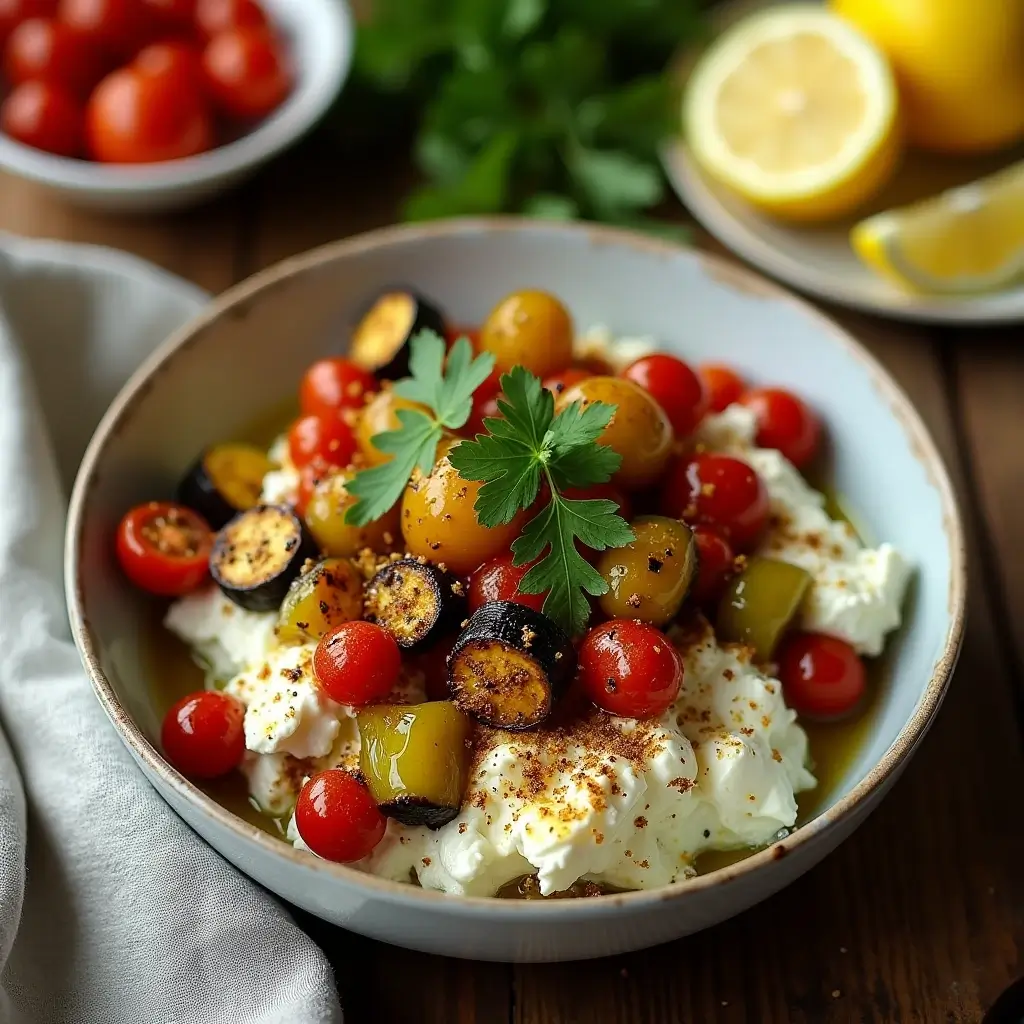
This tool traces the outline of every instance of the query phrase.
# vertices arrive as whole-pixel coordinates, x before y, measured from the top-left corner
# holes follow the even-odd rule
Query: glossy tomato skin
[[[20,23],[11,34],[4,51],[4,74],[9,84],[14,85],[35,79],[45,80],[63,87],[79,97],[85,97],[106,71],[106,61],[101,53],[84,37],[55,19],[33,18]]]
[[[708,400],[709,412],[719,413],[732,404],[739,401],[745,390],[744,380],[731,368],[722,364],[703,364],[698,369],[698,373],[703,383]]]
[[[15,27],[25,20],[31,18],[47,18],[57,14],[58,0],[0,0],[0,47],[2,47]]]
[[[361,409],[368,395],[377,391],[380,387],[373,374],[358,366],[349,359],[336,357],[322,359],[312,364],[306,372],[300,385],[299,397],[301,410],[304,415],[332,415],[343,409]]]
[[[257,28],[268,28],[268,23],[265,13],[255,0],[195,0],[194,18],[197,30],[206,39],[226,30],[242,27]]]
[[[615,619],[598,626],[588,633],[579,650],[580,681],[584,691],[594,704],[608,713],[624,717],[643,718],[655,717],[665,712],[678,696],[683,681],[683,667],[677,652],[665,635],[658,629],[631,619]]]
[[[191,95],[202,90],[202,75],[200,55],[197,49],[185,41],[163,41],[145,46],[136,56],[132,65],[142,75],[152,77],[170,76],[183,93]]]
[[[111,55],[126,59],[132,56],[153,37],[154,27],[149,10],[143,0],[60,0],[59,11],[59,20]]]
[[[215,691],[201,691],[186,696],[176,703],[165,716],[161,733],[162,747],[169,762],[183,774],[193,779],[211,779],[224,775],[240,765],[245,750],[244,723],[245,707],[240,701],[229,695]]]
[[[244,120],[266,117],[282,103],[290,91],[291,77],[278,43],[268,31],[256,28],[237,28],[223,31],[211,38],[203,52],[203,65],[207,91],[220,111],[229,116]]]
[[[858,707],[866,690],[866,672],[863,662],[850,645],[837,638],[821,634],[795,633],[785,639],[778,654],[779,676],[787,704],[801,716],[822,720],[832,720],[846,716]]]
[[[699,556],[698,576],[690,595],[693,601],[699,606],[707,606],[717,602],[724,590],[727,582],[734,570],[735,556],[733,549],[727,540],[711,527],[704,525],[696,525],[692,530]]]
[[[150,502],[131,509],[122,519],[116,535],[116,548],[118,559],[124,572],[135,585],[153,594],[171,597],[180,596],[197,588],[207,578],[209,556],[212,549],[213,534],[205,519],[186,507],[168,502]]]
[[[536,561],[519,566],[513,564],[514,556],[510,552],[491,560],[478,568],[470,577],[469,594],[469,611],[474,612],[484,604],[496,601],[505,601],[518,603],[542,612],[547,592],[539,594],[527,594],[519,592],[519,584],[528,571],[535,565]]]
[[[61,156],[76,157],[82,153],[84,142],[84,118],[82,109],[76,98],[67,90],[50,82],[34,80],[20,84],[10,92],[0,108],[0,131],[26,145]]]
[[[345,863],[357,861],[369,855],[385,835],[386,821],[365,785],[348,772],[334,767],[309,778],[300,792],[295,808],[295,821],[300,837],[313,852],[324,859]]]
[[[342,704],[358,707],[380,701],[387,697],[398,680],[401,667],[401,652],[392,635],[381,626],[365,621],[351,621],[339,624],[323,636],[318,642],[313,659],[314,676],[318,685],[328,697]]]
[[[692,525],[701,524],[711,526],[730,542],[737,551],[749,551],[756,543],[767,524],[769,512],[769,500],[767,490],[755,470],[742,460],[714,453],[698,453],[677,462],[670,472],[662,494],[662,505],[666,514],[680,518]]]
[[[195,17],[196,0],[143,0],[143,5],[147,10],[149,18],[157,33],[164,34],[168,33],[185,38],[192,36],[195,31],[194,21]]]
[[[806,467],[814,458],[820,445],[821,426],[819,418],[807,404],[788,391],[776,388],[761,388],[748,391],[741,398],[742,403],[756,414],[758,425],[756,440],[760,447],[777,449],[798,468]]]
[[[708,401],[701,380],[688,364],[672,355],[656,353],[633,362],[624,372],[623,376],[644,388],[662,407],[669,419],[677,438],[684,438],[690,435],[707,411]]]
[[[293,425],[288,435],[289,453],[293,464],[300,470],[316,457],[331,465],[342,467],[347,466],[351,461],[356,449],[356,441],[353,431],[339,415],[318,416],[308,415],[300,418]]]

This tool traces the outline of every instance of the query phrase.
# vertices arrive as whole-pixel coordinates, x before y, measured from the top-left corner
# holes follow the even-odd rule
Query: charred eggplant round
[[[337,625],[359,619],[362,613],[363,578],[350,560],[339,558],[327,558],[304,571],[292,581],[281,607],[276,632],[281,643],[300,643],[318,640]]]
[[[407,375],[409,371],[409,341],[422,330],[431,329],[443,337],[445,328],[444,318],[437,308],[415,292],[405,289],[394,289],[381,294],[356,327],[352,337],[349,355],[360,366],[385,380],[396,380]]]
[[[449,701],[435,701],[416,705],[374,705],[360,711],[357,720],[360,736],[360,769],[381,811],[405,825],[439,828],[458,815],[468,776],[470,720]]]
[[[525,730],[540,725],[575,675],[578,660],[570,638],[547,616],[521,604],[501,601],[485,604],[476,611],[457,640],[449,658],[449,683],[453,701],[462,710],[486,725],[511,730]]]
[[[260,505],[235,516],[217,535],[210,558],[211,575],[228,598],[243,608],[253,611],[271,611],[279,608],[292,582],[300,573],[307,559],[316,559],[318,551],[302,522],[289,506]]]
[[[402,648],[425,647],[462,622],[466,609],[465,586],[457,578],[427,561],[414,558],[407,558],[390,563],[382,568],[367,584],[365,596],[365,617],[389,630]]]
[[[248,444],[230,443],[213,446],[204,452],[182,480],[178,488],[178,499],[204,516],[214,529],[220,529],[234,516],[259,504],[264,476],[274,467],[260,448]]]

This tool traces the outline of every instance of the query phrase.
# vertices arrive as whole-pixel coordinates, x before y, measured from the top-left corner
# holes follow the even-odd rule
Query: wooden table
[[[715,929],[654,949],[605,961],[533,966],[474,964],[398,950],[302,919],[334,961],[349,1024],[491,1024],[743,1022],[975,1022],[1024,968],[1024,379],[1024,329],[955,331],[906,326],[830,310],[884,362],[917,404],[948,462],[969,528],[971,573],[968,635],[954,684],[936,723],[909,768],[880,808],[845,846],[783,893]],[[115,219],[73,210],[28,184],[0,176],[0,228],[29,235],[102,243],[132,251],[217,292],[266,265],[310,247],[392,221],[409,174],[402,166],[360,166],[334,159],[315,138],[233,194],[201,210],[158,218]]]

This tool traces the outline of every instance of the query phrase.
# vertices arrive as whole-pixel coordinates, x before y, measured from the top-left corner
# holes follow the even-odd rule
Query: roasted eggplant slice
[[[576,653],[569,637],[547,616],[521,604],[501,601],[485,604],[476,611],[456,642],[449,660],[449,682],[453,700],[460,709],[488,726],[512,730],[530,729],[544,721],[575,675],[577,664]]]
[[[436,829],[451,821],[459,812],[466,784],[470,751],[468,745],[471,728],[470,720],[449,701],[436,701],[415,705],[377,705],[361,710],[357,717],[360,739],[360,769],[374,798],[383,813],[408,826],[425,826]]]
[[[327,558],[301,573],[291,584],[281,607],[276,633],[280,643],[300,643],[318,640],[337,625],[361,618],[362,608],[363,578],[351,561],[340,558]]]
[[[443,337],[445,329],[444,318],[436,307],[412,290],[396,289],[381,294],[356,327],[352,337],[349,355],[357,364],[384,380],[396,380],[408,374],[409,340],[421,330],[430,328]]]
[[[402,648],[423,648],[461,623],[466,611],[465,587],[457,578],[428,562],[407,557],[384,566],[367,584],[365,596],[365,617],[389,630]]]
[[[228,598],[245,609],[253,611],[271,611],[279,608],[292,582],[300,573],[306,560],[317,558],[316,546],[295,512],[289,506],[261,505],[236,515],[218,534],[210,558],[211,575]]]
[[[213,446],[204,452],[179,484],[178,497],[182,503],[200,512],[215,529],[221,529],[236,513],[255,507],[259,503],[264,476],[274,467],[263,451],[252,445],[231,443]]]

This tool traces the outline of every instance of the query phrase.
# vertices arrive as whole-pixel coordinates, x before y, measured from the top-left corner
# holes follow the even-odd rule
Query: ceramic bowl
[[[85,455],[71,501],[66,553],[67,594],[72,628],[98,697],[143,771],[176,811],[229,860],[275,893],[320,917],[377,939],[434,953],[480,959],[533,961],[592,957],[641,948],[708,927],[771,895],[817,863],[861,823],[896,780],[935,717],[955,664],[963,627],[965,576],[962,527],[947,474],[926,429],[905,395],[872,357],[837,325],[775,286],[718,259],[615,229],[499,219],[455,221],[383,230],[347,240],[286,261],[233,288],[163,344],[134,375],[104,417]],[[904,628],[890,643],[891,668],[870,734],[820,814],[783,841],[727,868],[667,888],[573,901],[516,901],[455,897],[375,878],[310,856],[250,826],[211,800],[165,762],[157,745],[160,716],[151,697],[139,636],[146,613],[143,602],[118,574],[112,551],[113,530],[126,507],[167,494],[206,442],[236,433],[295,390],[305,366],[324,354],[341,352],[367,295],[400,280],[437,299],[455,322],[478,323],[497,299],[515,287],[542,286],[561,296],[581,325],[601,321],[622,334],[648,333],[688,358],[728,360],[754,379],[789,385],[823,411],[827,420],[835,484],[877,536],[898,545],[917,568]]]
[[[0,133],[0,169],[40,183],[72,204],[109,211],[154,212],[197,204],[244,180],[272,157],[292,145],[320,119],[335,98],[347,76],[352,58],[354,31],[346,0],[261,0],[270,18],[285,41],[295,78],[293,90],[281,106],[245,136],[195,157],[149,165],[119,166],[61,157],[27,147]]]

